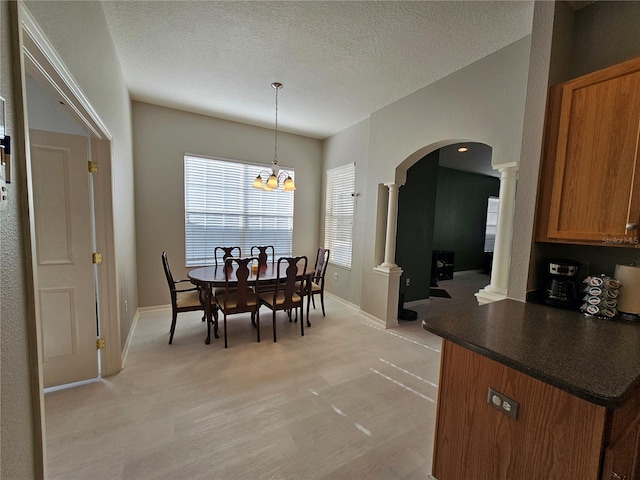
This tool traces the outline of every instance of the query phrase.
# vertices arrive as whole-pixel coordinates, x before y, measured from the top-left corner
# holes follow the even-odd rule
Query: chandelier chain
[[[275,136],[274,157],[273,162],[274,164],[278,164],[277,152],[278,140],[278,92],[280,87],[281,89],[281,86],[275,85],[274,87],[276,91],[275,106]]]

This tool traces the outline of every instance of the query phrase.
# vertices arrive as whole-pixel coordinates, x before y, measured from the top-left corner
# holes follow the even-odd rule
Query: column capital
[[[513,169],[518,170],[519,168],[519,163],[515,161],[513,162],[507,162],[499,164],[492,165],[492,169],[500,171],[504,169]]]
[[[514,162],[507,164],[503,164],[496,166],[498,171],[501,175],[500,178],[503,179],[513,178],[515,179],[518,173],[519,169],[519,165]]]
[[[395,183],[384,183],[384,184],[389,190],[390,191],[398,191],[399,187],[399,185]]]

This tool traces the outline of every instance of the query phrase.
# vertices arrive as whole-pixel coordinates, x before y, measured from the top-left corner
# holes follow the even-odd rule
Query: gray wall
[[[570,58],[571,78],[631,59],[640,55],[640,2],[634,1],[598,1],[576,12],[573,27],[573,39]]]

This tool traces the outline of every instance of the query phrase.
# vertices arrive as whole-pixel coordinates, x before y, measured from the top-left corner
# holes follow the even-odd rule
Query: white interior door
[[[37,266],[37,290],[42,343],[43,378],[45,387],[66,384],[98,377],[96,294],[92,256],[92,219],[90,187],[90,175],[88,171],[88,137],[57,133],[31,129],[30,136]]]

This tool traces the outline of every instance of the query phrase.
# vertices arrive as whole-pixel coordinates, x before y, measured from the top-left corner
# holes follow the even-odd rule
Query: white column
[[[497,170],[501,173],[500,182],[500,199],[496,237],[495,241],[490,285],[475,294],[480,305],[507,298],[511,250],[517,179],[517,163],[500,166]]]
[[[384,262],[380,265],[374,268],[374,282],[378,283],[377,291],[381,293],[376,299],[376,308],[377,312],[375,316],[379,318],[383,321],[386,328],[391,328],[398,325],[398,314],[399,286],[402,269],[395,264],[396,237],[397,223],[398,193],[399,188],[397,184],[385,184],[389,190],[385,245]],[[386,296],[381,294],[386,291]]]
[[[395,260],[396,240],[397,218],[398,194],[398,185],[394,184],[385,184],[389,190],[388,209],[386,231],[385,251],[384,260],[380,267],[391,268],[396,267]]]

